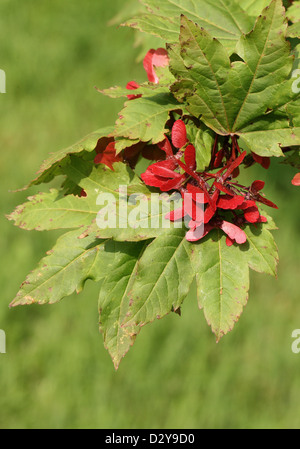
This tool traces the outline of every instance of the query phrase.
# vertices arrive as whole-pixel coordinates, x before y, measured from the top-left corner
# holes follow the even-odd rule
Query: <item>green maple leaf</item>
[[[290,21],[294,23],[300,22],[300,1],[296,0],[295,0],[291,6],[287,9],[287,16]]]
[[[98,130],[89,134],[75,144],[74,144],[67,148],[54,153],[45,160],[41,166],[38,172],[37,171],[38,176],[25,187],[26,188],[43,183],[47,183],[51,181],[54,177],[62,174],[63,167],[69,163],[69,156],[73,154],[77,154],[84,157],[85,153],[91,153],[96,147],[99,140],[103,139],[107,139],[107,136],[113,131],[113,127],[106,127]]]
[[[195,275],[193,267],[193,245],[185,239],[185,229],[173,229],[159,236],[151,243],[147,247],[137,265],[136,276],[129,292],[130,302],[130,307],[124,322],[124,326],[135,324],[141,326],[150,322],[157,318],[161,318],[173,310],[179,309],[188,292]]]
[[[281,147],[296,146],[300,144],[300,126],[295,122],[295,126],[291,126],[290,120],[281,114],[274,112],[257,119],[254,124],[251,124],[243,129],[243,131],[240,135],[240,146],[250,149],[254,152],[263,156],[282,156]]]
[[[243,1],[239,2],[244,11],[245,11],[251,16],[257,17],[262,11],[262,10],[270,4],[270,0],[241,0]]]
[[[196,152],[196,163],[198,171],[202,171],[206,169],[209,165],[211,159],[211,155],[214,142],[215,139],[213,131],[207,127],[202,123],[197,128],[194,124],[186,126],[187,131],[187,135],[190,143],[194,145]]]
[[[15,225],[26,230],[35,230],[42,231],[46,230],[78,228],[85,225],[88,226],[97,213],[97,210],[95,202],[92,204],[84,198],[73,195],[64,196],[61,191],[51,188],[50,192],[37,194],[29,197],[27,202],[17,207],[7,218],[15,223]]]
[[[112,98],[117,98],[126,97],[129,95],[143,95],[144,98],[153,96],[153,94],[162,93],[169,93],[169,87],[160,84],[146,83],[142,83],[137,89],[131,90],[118,86],[113,87],[106,89],[99,89],[98,91],[103,94]]]
[[[287,32],[287,36],[291,38],[299,38],[300,32],[300,22],[296,22],[298,23],[295,23],[290,26],[289,27]]]
[[[147,142],[154,144],[158,143],[164,140],[165,129],[167,120],[168,120],[170,111],[181,109],[182,107],[174,98],[170,93],[158,93],[158,94],[150,96],[138,98],[133,101],[126,102],[124,109],[120,112],[113,135],[116,137],[124,137],[132,140],[139,139],[140,141]]]
[[[117,243],[114,243],[115,247],[116,259],[113,265],[113,271],[102,281],[99,297],[100,330],[103,334],[104,344],[111,356],[115,367],[117,369],[121,360],[133,344],[137,335],[140,331],[140,327],[134,324],[125,328],[122,324],[130,307],[130,299],[128,295],[135,278],[137,266],[140,258],[147,244],[143,242],[135,244],[127,244],[126,248]],[[120,249],[124,249],[122,253],[117,253]]]
[[[255,271],[267,273],[275,276],[278,259],[277,248],[272,235],[269,230],[275,227],[269,218],[270,224],[255,226],[251,225],[246,227],[247,242],[242,245],[227,246],[225,237],[221,231],[216,230],[207,237],[200,243],[195,245],[196,273],[198,302],[200,309],[204,309],[204,314],[218,341],[221,337],[231,331],[235,323],[239,318],[248,299],[249,281],[249,267]]]
[[[69,164],[64,167],[62,173],[68,175],[68,179],[72,184],[80,187],[86,190],[87,196],[82,198],[72,194],[66,195],[62,191],[55,189],[51,189],[49,193],[42,193],[29,197],[27,202],[22,205],[18,206],[14,212],[8,216],[8,220],[13,220],[17,226],[27,230],[35,229],[40,230],[67,229],[89,226],[95,218],[100,209],[97,205],[97,198],[100,193],[109,193],[116,195],[120,185],[131,185],[134,190],[145,189],[140,180],[129,167],[122,163],[118,163],[114,164],[115,172],[102,165],[94,166],[93,163],[85,161],[79,157],[73,156],[69,156]]]
[[[225,237],[222,232],[216,230],[209,238],[205,238],[195,249],[198,256],[197,272],[196,277],[198,302],[199,308],[204,310],[205,318],[215,334],[218,341],[221,337],[230,331],[240,316],[248,300],[249,280],[248,265],[239,248],[235,247],[227,247]]]
[[[291,127],[286,117],[275,116],[276,126],[270,113],[293,101],[298,101],[297,95],[292,92],[292,81],[288,79],[293,65],[293,61],[285,35],[287,26],[284,20],[282,4],[280,0],[274,0],[257,20],[254,30],[250,33],[241,37],[237,45],[239,56],[244,60],[231,62],[227,51],[223,45],[206,31],[185,17],[181,17],[180,51],[181,59],[173,59],[172,55],[178,53],[178,49],[171,54],[171,71],[178,80],[172,87],[172,91],[178,100],[186,102],[188,111],[193,115],[200,118],[209,127],[221,135],[237,135],[246,142],[249,147],[254,146],[253,151],[263,156],[282,155],[281,146],[299,145],[300,141],[300,126]],[[257,138],[263,135],[258,146]]]
[[[121,324],[129,309],[129,300],[127,293],[133,281],[137,262],[146,244],[142,243],[131,244],[97,239],[91,235],[84,239],[79,239],[78,230],[69,232],[60,237],[52,250],[41,260],[36,269],[27,276],[15,298],[9,306],[13,307],[23,305],[55,303],[75,292],[79,293],[87,280],[98,282],[100,289],[99,301],[100,319],[100,330],[103,334],[104,344],[111,356],[116,368],[118,368],[120,362],[134,342],[136,334],[141,330],[136,326],[121,327]]]
[[[132,27],[144,32],[152,34],[161,38],[170,43],[178,41],[179,29],[179,16],[184,13],[187,17],[196,22],[214,35],[232,52],[241,34],[249,32],[253,25],[253,19],[248,16],[238,3],[233,0],[198,0],[197,2],[190,0],[142,0],[142,3],[149,9],[149,14],[139,15],[128,21],[124,25]]]
[[[110,241],[95,239],[93,235],[85,239],[78,239],[79,234],[78,230],[68,232],[59,238],[55,246],[40,262],[37,268],[29,274],[11,304],[13,306],[38,303],[38,304],[55,303],[76,291],[81,292],[87,279],[98,281],[110,273],[110,266],[115,257],[114,253],[111,250],[113,246]]]

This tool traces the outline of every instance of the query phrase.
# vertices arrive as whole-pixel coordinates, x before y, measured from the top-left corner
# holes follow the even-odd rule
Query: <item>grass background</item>
[[[243,175],[247,180],[262,179],[267,182],[266,194],[279,205],[279,211],[272,212],[280,229],[275,233],[281,257],[278,280],[252,272],[249,304],[233,331],[217,344],[196,304],[193,291],[184,304],[182,317],[172,314],[144,328],[116,373],[102,343],[102,337],[98,332],[97,287],[89,282],[83,294],[72,296],[53,306],[32,306],[10,310],[8,306],[25,277],[56,240],[57,234],[21,231],[3,217],[26,198],[28,192],[8,192],[23,186],[33,177],[41,162],[49,153],[70,145],[91,131],[114,122],[122,103],[102,96],[92,88],[124,85],[130,80],[142,81],[146,78],[141,65],[135,63],[139,50],[134,48],[132,30],[107,26],[107,22],[119,11],[125,0],[63,0],[0,0],[0,68],[6,71],[8,93],[0,95],[1,133],[0,169],[1,191],[0,241],[1,257],[0,282],[0,328],[5,330],[7,338],[7,354],[0,354],[0,428],[275,428],[300,428],[300,356],[291,352],[291,331],[300,327],[299,274],[299,190],[290,184],[294,171],[275,160],[268,172],[261,168],[250,169]]]

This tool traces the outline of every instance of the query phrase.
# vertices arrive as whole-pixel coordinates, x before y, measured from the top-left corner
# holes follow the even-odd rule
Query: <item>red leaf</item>
[[[240,175],[240,171],[239,167],[237,167],[233,170],[232,174],[232,178],[236,178]]]
[[[219,192],[217,189],[213,194],[211,198],[211,202],[207,207],[205,211],[204,218],[204,222],[207,223],[211,220],[215,213],[217,209],[217,204],[219,196]]]
[[[239,209],[246,209],[251,207],[255,207],[256,205],[255,201],[251,200],[246,200],[240,205]]]
[[[247,153],[245,150],[241,155],[240,155],[231,163],[229,167],[225,173],[222,177],[222,179],[223,181],[227,179],[233,172],[243,161]]]
[[[225,209],[230,209],[232,210],[239,209],[239,205],[240,207],[244,202],[244,197],[242,196],[237,195],[233,196],[227,195],[221,195],[218,200],[217,205],[218,208]]]
[[[252,156],[255,161],[256,162],[260,164],[263,168],[268,169],[271,161],[269,157],[264,157],[260,156],[253,152],[252,151]]]
[[[159,143],[158,142],[158,147],[162,150],[168,155],[166,156],[174,156],[172,148],[168,138],[166,136],[165,140]]]
[[[160,177],[152,173],[152,171],[147,169],[145,173],[141,174],[141,177],[145,184],[151,186],[160,188],[163,182],[165,182],[165,178]]]
[[[172,179],[177,178],[181,176],[179,173],[174,172],[174,167],[170,165],[170,161],[172,165],[173,163],[174,165],[173,161],[167,160],[166,161],[162,161],[157,163],[150,166],[151,168],[152,173],[153,173],[164,178],[167,178]]]
[[[206,236],[213,228],[213,227],[209,225],[205,225],[203,228],[203,226],[199,226],[194,229],[191,230],[186,233],[186,240],[192,242],[198,241],[199,240]]]
[[[193,198],[192,194],[186,193],[184,195],[183,205],[184,209],[184,215],[189,215],[193,221],[197,221],[198,223],[203,222],[204,216],[204,212],[203,208],[198,206],[198,205],[194,200],[193,202]]]
[[[272,202],[261,195],[259,194],[258,193],[256,198],[257,200],[258,201],[268,206],[273,208],[278,209],[278,206]]]
[[[229,195],[234,196],[235,194],[228,188],[222,184],[216,181],[213,184],[217,189]]]
[[[127,83],[126,88],[129,90],[134,90],[139,88],[140,86],[137,82],[133,81],[131,81]]]
[[[263,189],[265,185],[265,182],[258,180],[257,180],[253,182],[251,186],[251,190],[257,192]]]
[[[241,244],[245,243],[247,241],[247,237],[244,231],[237,226],[232,223],[225,221],[223,221],[220,226],[220,227],[230,239],[231,239],[237,242],[235,243]]]
[[[216,211],[217,209],[217,204],[220,194],[221,193],[217,190],[215,191],[214,192],[211,197],[212,204],[209,205]]]
[[[233,245],[234,243],[234,239],[233,241],[230,237],[226,236],[226,245],[229,247]]]
[[[267,218],[263,216],[260,216],[259,220],[256,222],[261,223],[266,223],[267,222]]]
[[[158,162],[151,165],[147,168],[146,172],[141,175],[142,180],[148,185],[156,187],[159,187],[162,192],[167,191],[179,188],[182,184],[186,177],[185,175],[180,175],[179,173],[173,172],[177,166],[177,162],[173,159],[169,159],[167,160]]]
[[[257,207],[255,206],[245,209],[244,214],[245,219],[250,223],[257,223],[260,219],[260,214]]]
[[[187,139],[186,127],[183,121],[181,120],[176,120],[172,128],[172,141],[173,145],[177,148],[181,148],[188,142]]]
[[[198,187],[188,183],[186,187],[188,192],[188,193],[192,194],[193,198],[194,201],[200,203],[200,204],[204,203],[204,204],[208,202],[207,196],[206,198],[203,190]],[[199,194],[201,194],[200,198],[199,195]]]
[[[105,165],[111,169],[112,170],[114,170],[112,164],[115,162],[122,162],[123,159],[122,159],[121,155],[116,155],[115,144],[116,143],[112,142],[107,145],[107,146],[103,152],[97,154],[94,160],[94,163],[97,164],[101,163]]]
[[[203,189],[204,194],[208,202],[212,207],[213,205],[213,203],[211,198],[206,188],[205,183],[194,171],[190,169],[184,164],[179,160],[177,162],[180,167],[189,175],[198,181]]]
[[[174,221],[182,219],[185,215],[184,211],[184,207],[180,207],[182,208],[179,208],[166,214],[165,219],[168,219],[173,222]]]
[[[189,145],[188,145],[184,152],[184,157],[186,165],[193,170],[197,169],[196,168],[195,149],[195,147],[191,144]]]
[[[293,185],[298,186],[300,186],[300,173],[297,173],[294,177],[292,181],[291,181]]]
[[[186,186],[189,193],[204,193],[202,189],[198,187],[193,185],[194,184],[187,183],[187,186]]]
[[[180,175],[180,176],[173,179],[169,179],[163,183],[160,187],[161,191],[163,192],[175,189],[179,189],[182,185],[186,178],[185,175]]]
[[[152,49],[148,51],[144,59],[143,64],[145,71],[146,71],[149,82],[153,83],[158,84],[159,80],[159,79],[155,72],[154,67],[164,67],[168,65],[169,61],[168,54],[166,50],[162,48],[160,48],[156,50]]]
[[[155,67],[165,67],[169,65],[169,61],[168,52],[163,48],[159,48],[153,52],[153,58],[152,62]]]
[[[139,84],[134,81],[127,82],[126,89],[130,90],[134,90],[139,88],[140,87]],[[143,95],[140,94],[138,95],[127,95],[127,98],[130,100],[137,99],[135,98],[139,98]]]
[[[217,152],[214,162],[214,168],[218,168],[220,166],[224,156],[224,150],[223,148]]]

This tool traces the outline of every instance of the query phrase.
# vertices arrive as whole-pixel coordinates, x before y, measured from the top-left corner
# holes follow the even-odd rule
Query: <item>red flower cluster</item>
[[[172,221],[189,217],[189,229],[185,238],[190,241],[196,241],[207,235],[213,228],[220,228],[227,236],[226,242],[229,247],[235,242],[239,244],[245,243],[247,239],[246,235],[242,228],[248,223],[259,223],[266,222],[266,218],[261,216],[256,203],[259,202],[274,208],[278,207],[259,193],[266,184],[262,181],[254,181],[250,187],[243,186],[234,181],[239,172],[239,167],[243,162],[247,151],[242,152],[234,135],[232,139],[232,148],[230,154],[224,147],[217,152],[218,140],[216,136],[210,167],[213,169],[208,172],[198,172],[196,168],[196,153],[195,148],[187,139],[186,126],[182,120],[177,120],[172,127],[171,142],[167,138],[158,146],[166,153],[166,159],[150,165],[141,176],[146,185],[157,187],[162,191],[178,190],[183,198],[183,203],[181,208],[171,212],[167,217]],[[197,221],[199,207],[204,208],[204,215],[201,221]],[[184,201],[186,192],[193,201]]]
[[[173,149],[167,137],[162,143],[158,144],[159,148],[165,152],[166,156],[166,160],[160,161],[154,164],[150,165],[145,173],[141,175],[144,182],[148,185],[160,188],[161,191],[166,192],[175,189],[179,190],[187,178],[187,173],[181,174],[175,171],[179,166],[179,158],[182,157],[183,153],[179,152],[174,156]],[[174,123],[172,131],[172,143],[177,150],[182,147],[187,143],[186,130],[184,123],[180,120],[179,120]],[[185,151],[185,161],[189,163],[189,159],[195,160],[195,148],[190,144]]]

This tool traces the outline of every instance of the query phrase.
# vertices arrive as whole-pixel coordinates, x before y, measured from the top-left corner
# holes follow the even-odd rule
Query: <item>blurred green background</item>
[[[300,356],[291,352],[292,331],[300,327],[299,274],[299,190],[289,183],[295,171],[274,160],[268,172],[261,168],[250,169],[243,175],[249,180],[262,179],[267,182],[266,194],[279,205],[279,211],[271,211],[279,227],[276,236],[280,253],[279,280],[252,272],[249,303],[233,331],[217,345],[192,292],[184,304],[182,317],[172,314],[144,328],[116,373],[102,342],[102,337],[98,332],[97,287],[88,282],[84,293],[67,298],[57,305],[24,307],[10,310],[8,306],[25,277],[56,240],[57,234],[21,231],[3,217],[35,191],[14,193],[8,192],[26,184],[34,175],[42,161],[49,153],[70,145],[91,131],[114,122],[123,102],[101,96],[94,88],[125,84],[130,80],[142,81],[146,78],[141,65],[135,62],[140,49],[133,48],[134,39],[132,30],[107,26],[107,22],[124,6],[125,0],[21,0],[0,0],[0,68],[7,72],[7,94],[0,94],[1,128],[0,176],[1,182],[1,271],[0,329],[5,329],[7,340],[7,354],[0,354],[0,428],[255,428],[300,428]]]

